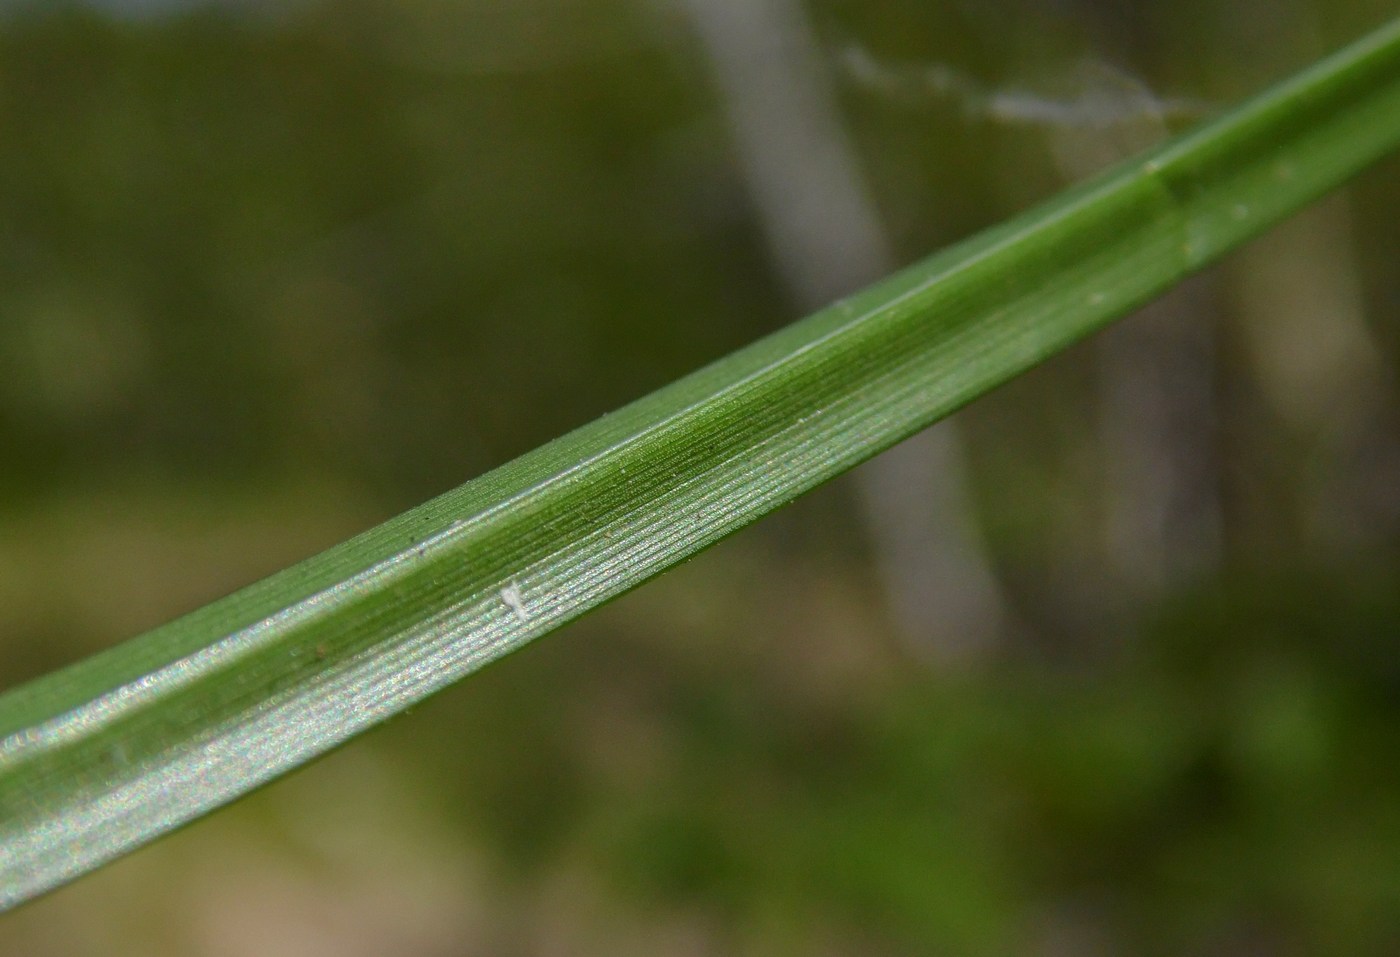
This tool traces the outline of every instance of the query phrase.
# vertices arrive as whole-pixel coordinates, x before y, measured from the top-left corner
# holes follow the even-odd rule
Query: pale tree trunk
[[[1214,332],[1213,281],[1206,275],[1188,281],[1099,336],[1095,343],[1097,356],[1099,457],[1104,469],[1103,546],[1111,585],[1109,591],[1083,597],[1090,616],[1102,621],[1116,608],[1125,609],[1155,600],[1182,581],[1214,575],[1221,560],[1222,536]],[[1084,90],[1085,98],[1117,105],[1100,123],[1048,127],[1053,153],[1067,180],[1078,181],[1167,137],[1164,105],[1171,105],[1127,73],[1097,71],[1100,91]]]
[[[837,108],[821,53],[800,0],[683,0],[711,64],[734,135],[747,183],[778,269],[797,305],[807,312],[825,305],[888,273],[894,267],[888,241]],[[1007,618],[1001,591],[972,518],[965,483],[962,445],[951,421],[924,431],[854,472],[879,570],[896,628],[913,653],[945,667],[976,664],[993,650]]]

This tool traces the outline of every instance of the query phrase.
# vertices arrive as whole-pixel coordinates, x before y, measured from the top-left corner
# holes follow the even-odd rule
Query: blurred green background
[[[247,800],[0,920],[4,954],[417,955],[1400,954],[1400,164],[1393,159],[1156,304],[710,552]],[[0,687],[9,687],[178,615],[420,502],[758,337],[867,279],[989,225],[1362,34],[1392,13],[1380,0],[1235,2],[712,0],[356,0],[257,2],[0,2]]]

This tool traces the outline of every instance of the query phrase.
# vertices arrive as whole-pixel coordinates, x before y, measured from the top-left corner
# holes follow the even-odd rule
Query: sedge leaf
[[[1002,225],[946,250],[624,408],[313,558],[142,636],[0,696],[0,906],[11,906],[90,870],[296,767],[484,665],[643,581],[924,427],[1144,302],[1373,162],[1400,143],[1400,25],[1400,19],[1257,98]]]

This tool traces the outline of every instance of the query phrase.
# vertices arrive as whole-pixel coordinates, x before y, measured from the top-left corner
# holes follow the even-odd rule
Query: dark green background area
[[[958,414],[966,514],[1013,623],[975,657],[954,659],[892,612],[882,544],[865,517],[859,476],[833,484],[635,593],[232,808],[0,920],[0,952],[22,954],[1293,954],[1386,955],[1400,948],[1400,169],[1393,159],[1169,297]],[[704,51],[682,5],[638,0],[444,0],[128,5],[0,3],[0,685],[6,688],[178,615],[466,480],[796,318],[799,297],[784,288]],[[899,96],[861,83],[842,67],[851,48],[908,71],[950,67],[992,91],[1073,97],[1076,63],[1113,64],[1118,88],[1221,109],[1390,16],[1384,3],[812,2],[805,4],[850,141],[898,262],[907,262],[1003,218],[1183,122],[1146,116],[1074,130],[1000,120],[941,95]]]

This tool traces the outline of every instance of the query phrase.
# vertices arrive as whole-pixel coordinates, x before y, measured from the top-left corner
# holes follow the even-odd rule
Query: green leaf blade
[[[12,905],[67,881],[298,766],[510,651],[615,597],[942,417],[1134,308],[1394,148],[1400,140],[1400,27],[1400,20],[1250,104],[1000,226],[930,258],[614,413],[324,553],[103,654],[0,696],[0,906]]]

